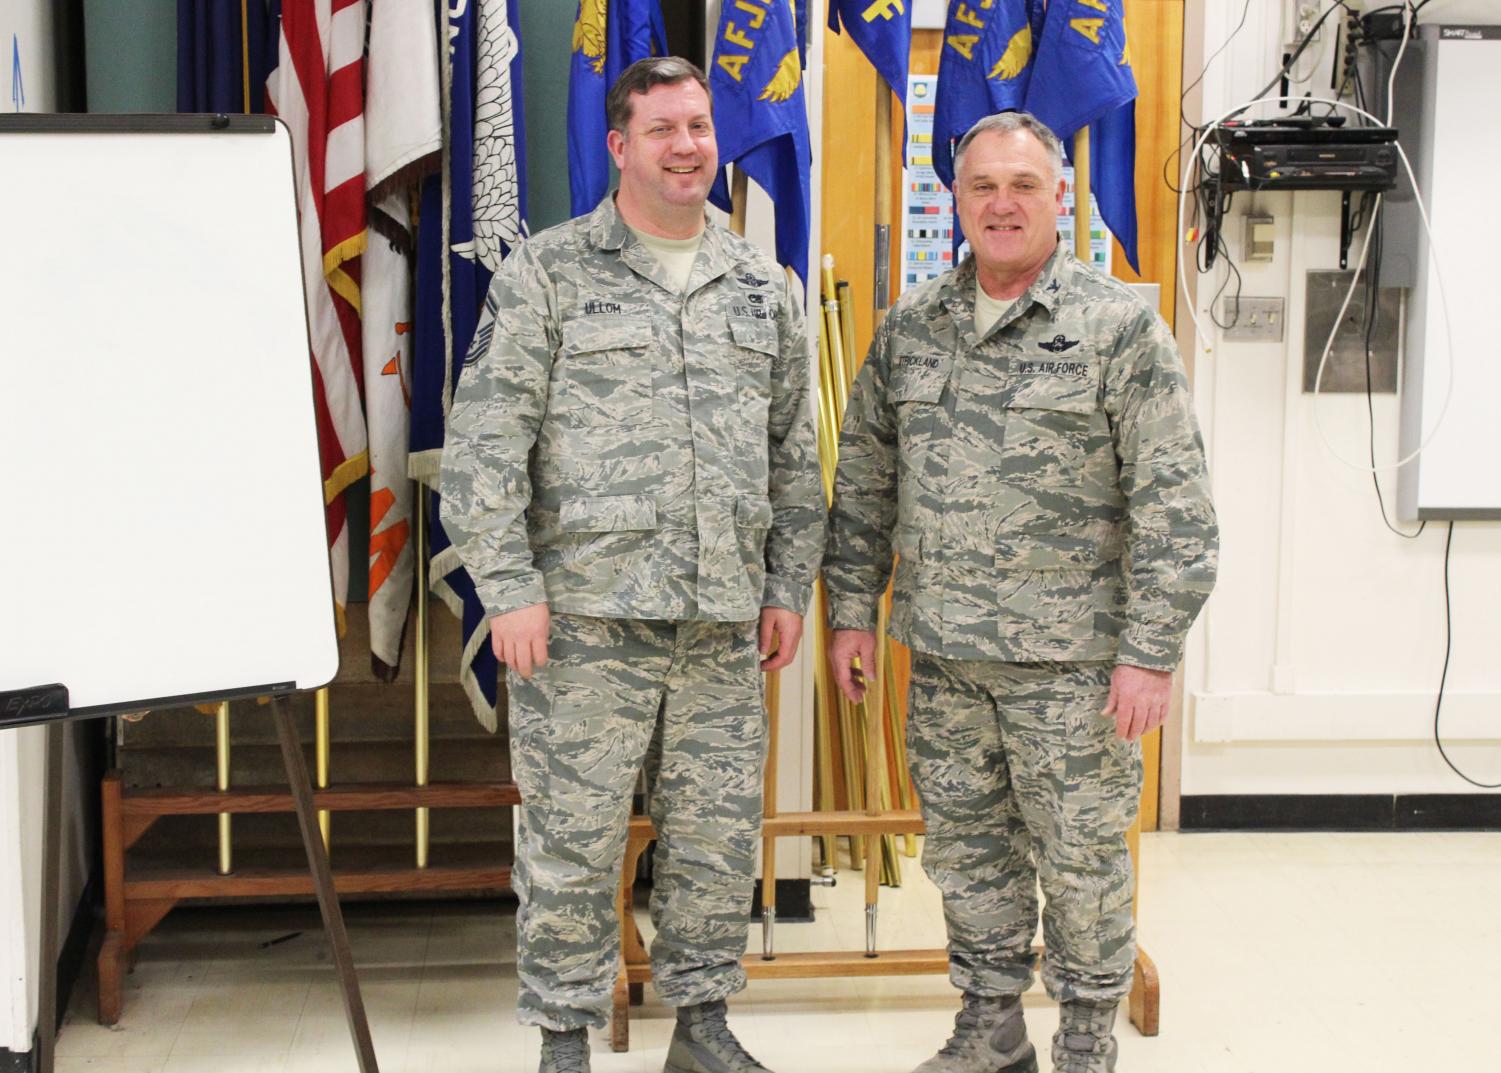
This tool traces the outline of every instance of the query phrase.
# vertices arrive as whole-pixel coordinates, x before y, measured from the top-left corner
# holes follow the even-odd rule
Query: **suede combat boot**
[[[953,1034],[934,1057],[921,1064],[913,1073],[1037,1073],[1036,1052],[1028,1040],[1019,996],[982,996],[965,992],[962,1009],[956,1017]]]
[[[587,1028],[581,1028],[565,1031],[555,1031],[543,1027],[542,1032],[541,1060],[538,1073],[591,1073]]]
[[[677,1022],[667,1055],[663,1073],[771,1073],[745,1050],[727,1026],[725,1002],[723,1000],[678,1008]]]
[[[1118,1047],[1112,1032],[1117,1010],[1117,1005],[1089,1005],[1077,1002],[1066,1002],[1060,1005],[1060,1026],[1053,1040],[1052,1053],[1055,1073],[1115,1073]]]

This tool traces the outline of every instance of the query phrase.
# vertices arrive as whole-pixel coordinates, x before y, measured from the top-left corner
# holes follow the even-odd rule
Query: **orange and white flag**
[[[441,167],[442,131],[436,24],[431,0],[380,0],[372,8],[368,50],[365,119],[365,179],[371,236],[364,262],[363,323],[364,380],[371,471],[368,580],[370,637],[373,670],[382,678],[393,679],[399,663],[412,592],[415,560],[412,481],[406,476],[410,417],[412,290],[415,247],[409,202],[414,184]]]

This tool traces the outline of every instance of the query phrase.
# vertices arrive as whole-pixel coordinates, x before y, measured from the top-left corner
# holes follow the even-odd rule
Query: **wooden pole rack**
[[[125,790],[120,771],[110,771],[102,781],[102,828],[106,932],[98,957],[98,1021],[111,1026],[120,1020],[123,976],[138,945],[182,899],[313,895],[313,881],[302,859],[289,856],[286,867],[240,869],[221,875],[206,863],[203,868],[128,868],[127,852],[163,816],[294,812],[292,792],[278,787],[240,787],[229,790]],[[513,782],[497,781],[429,784],[352,784],[314,791],[314,807],[327,812],[514,806],[521,800]],[[333,870],[334,889],[340,894],[415,893],[434,895],[510,888],[510,866],[501,864],[417,865],[384,860],[357,863]]]
[[[862,951],[792,952],[770,956],[746,955],[742,964],[750,979],[793,979],[943,974],[948,972],[947,950],[937,948],[921,950],[878,950],[874,956]],[[629,1048],[629,1007],[643,1001],[643,985],[652,978],[649,955],[634,916],[632,893],[641,857],[656,835],[649,817],[635,815],[630,822],[617,905],[621,937],[622,961],[614,989],[611,1028],[612,1049],[621,1053]],[[925,829],[919,813],[902,809],[874,815],[859,811],[781,813],[764,821],[763,838],[833,835],[923,834]],[[1145,1037],[1159,1033],[1160,985],[1155,963],[1139,944],[1128,1007],[1130,1020]],[[1139,826],[1134,824],[1127,836],[1133,859],[1138,856]],[[879,867],[879,861],[867,858],[865,868]]]

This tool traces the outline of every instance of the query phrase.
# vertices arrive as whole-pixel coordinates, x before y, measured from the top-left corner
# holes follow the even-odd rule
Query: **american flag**
[[[367,473],[369,463],[362,397],[360,259],[366,248],[363,99],[366,0],[282,0],[277,65],[267,80],[268,111],[284,120],[292,134],[308,314],[311,332],[318,428],[335,597],[342,632],[348,590],[349,536],[343,492]]]

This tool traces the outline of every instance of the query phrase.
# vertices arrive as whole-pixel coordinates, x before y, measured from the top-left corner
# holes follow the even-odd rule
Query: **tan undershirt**
[[[679,293],[685,290],[703,235],[703,231],[687,239],[671,239],[648,234],[631,226],[632,233],[653,255],[662,266],[668,278]]]
[[[999,300],[991,298],[984,290],[977,279],[975,285],[975,307],[974,318],[976,338],[983,339],[990,329],[1007,309],[1013,304],[1014,300]]]

